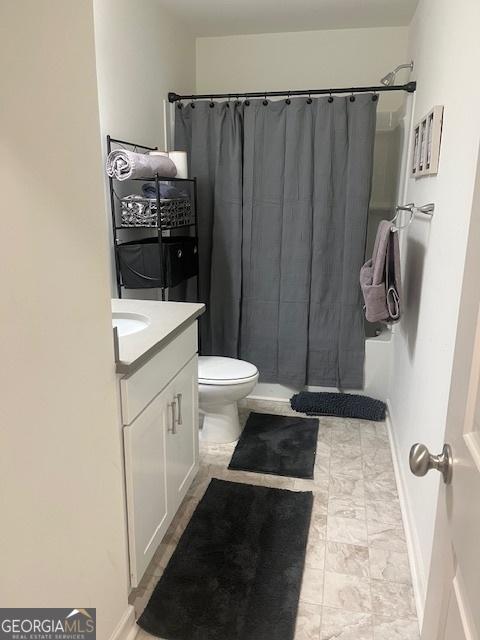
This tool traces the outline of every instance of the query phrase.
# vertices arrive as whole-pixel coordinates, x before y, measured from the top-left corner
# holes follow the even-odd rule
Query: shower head
[[[395,79],[395,72],[392,71],[387,74],[380,80],[381,84],[386,85],[384,86],[389,86],[393,84]]]
[[[409,68],[407,69],[413,70],[414,64],[412,60],[410,63],[397,66],[394,70],[386,74],[380,81],[384,86],[390,86],[394,84],[396,75],[398,71],[404,68]]]

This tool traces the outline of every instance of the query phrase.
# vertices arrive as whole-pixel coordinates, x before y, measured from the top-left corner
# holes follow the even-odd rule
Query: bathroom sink
[[[112,326],[117,328],[118,336],[121,337],[142,331],[147,328],[150,322],[148,317],[140,314],[124,312],[113,312],[112,317]]]

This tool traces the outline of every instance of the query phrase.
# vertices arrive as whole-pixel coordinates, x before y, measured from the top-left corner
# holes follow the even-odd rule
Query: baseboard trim
[[[133,605],[128,605],[118,624],[110,638],[110,640],[134,640],[137,634],[138,630],[136,623],[135,611]]]
[[[387,399],[387,413],[386,422],[392,453],[393,463],[400,503],[407,545],[411,575],[418,620],[420,629],[421,629],[423,622],[426,587],[426,578],[421,557],[420,547],[409,502],[404,473],[404,466],[400,461],[400,454],[395,434],[394,421],[391,405],[389,399]]]

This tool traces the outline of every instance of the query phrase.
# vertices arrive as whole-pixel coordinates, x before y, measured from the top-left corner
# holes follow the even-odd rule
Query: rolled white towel
[[[153,177],[157,174],[164,177],[175,177],[177,172],[176,166],[172,160],[165,156],[161,155],[148,155],[120,149],[112,151],[107,157],[106,166],[106,171],[108,176],[113,177],[119,180],[125,180],[135,178],[149,178]]]

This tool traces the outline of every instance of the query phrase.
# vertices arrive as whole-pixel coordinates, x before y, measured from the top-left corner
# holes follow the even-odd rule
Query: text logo
[[[70,609],[60,608],[2,608],[0,612],[0,640],[96,640],[96,608],[74,608]]]

